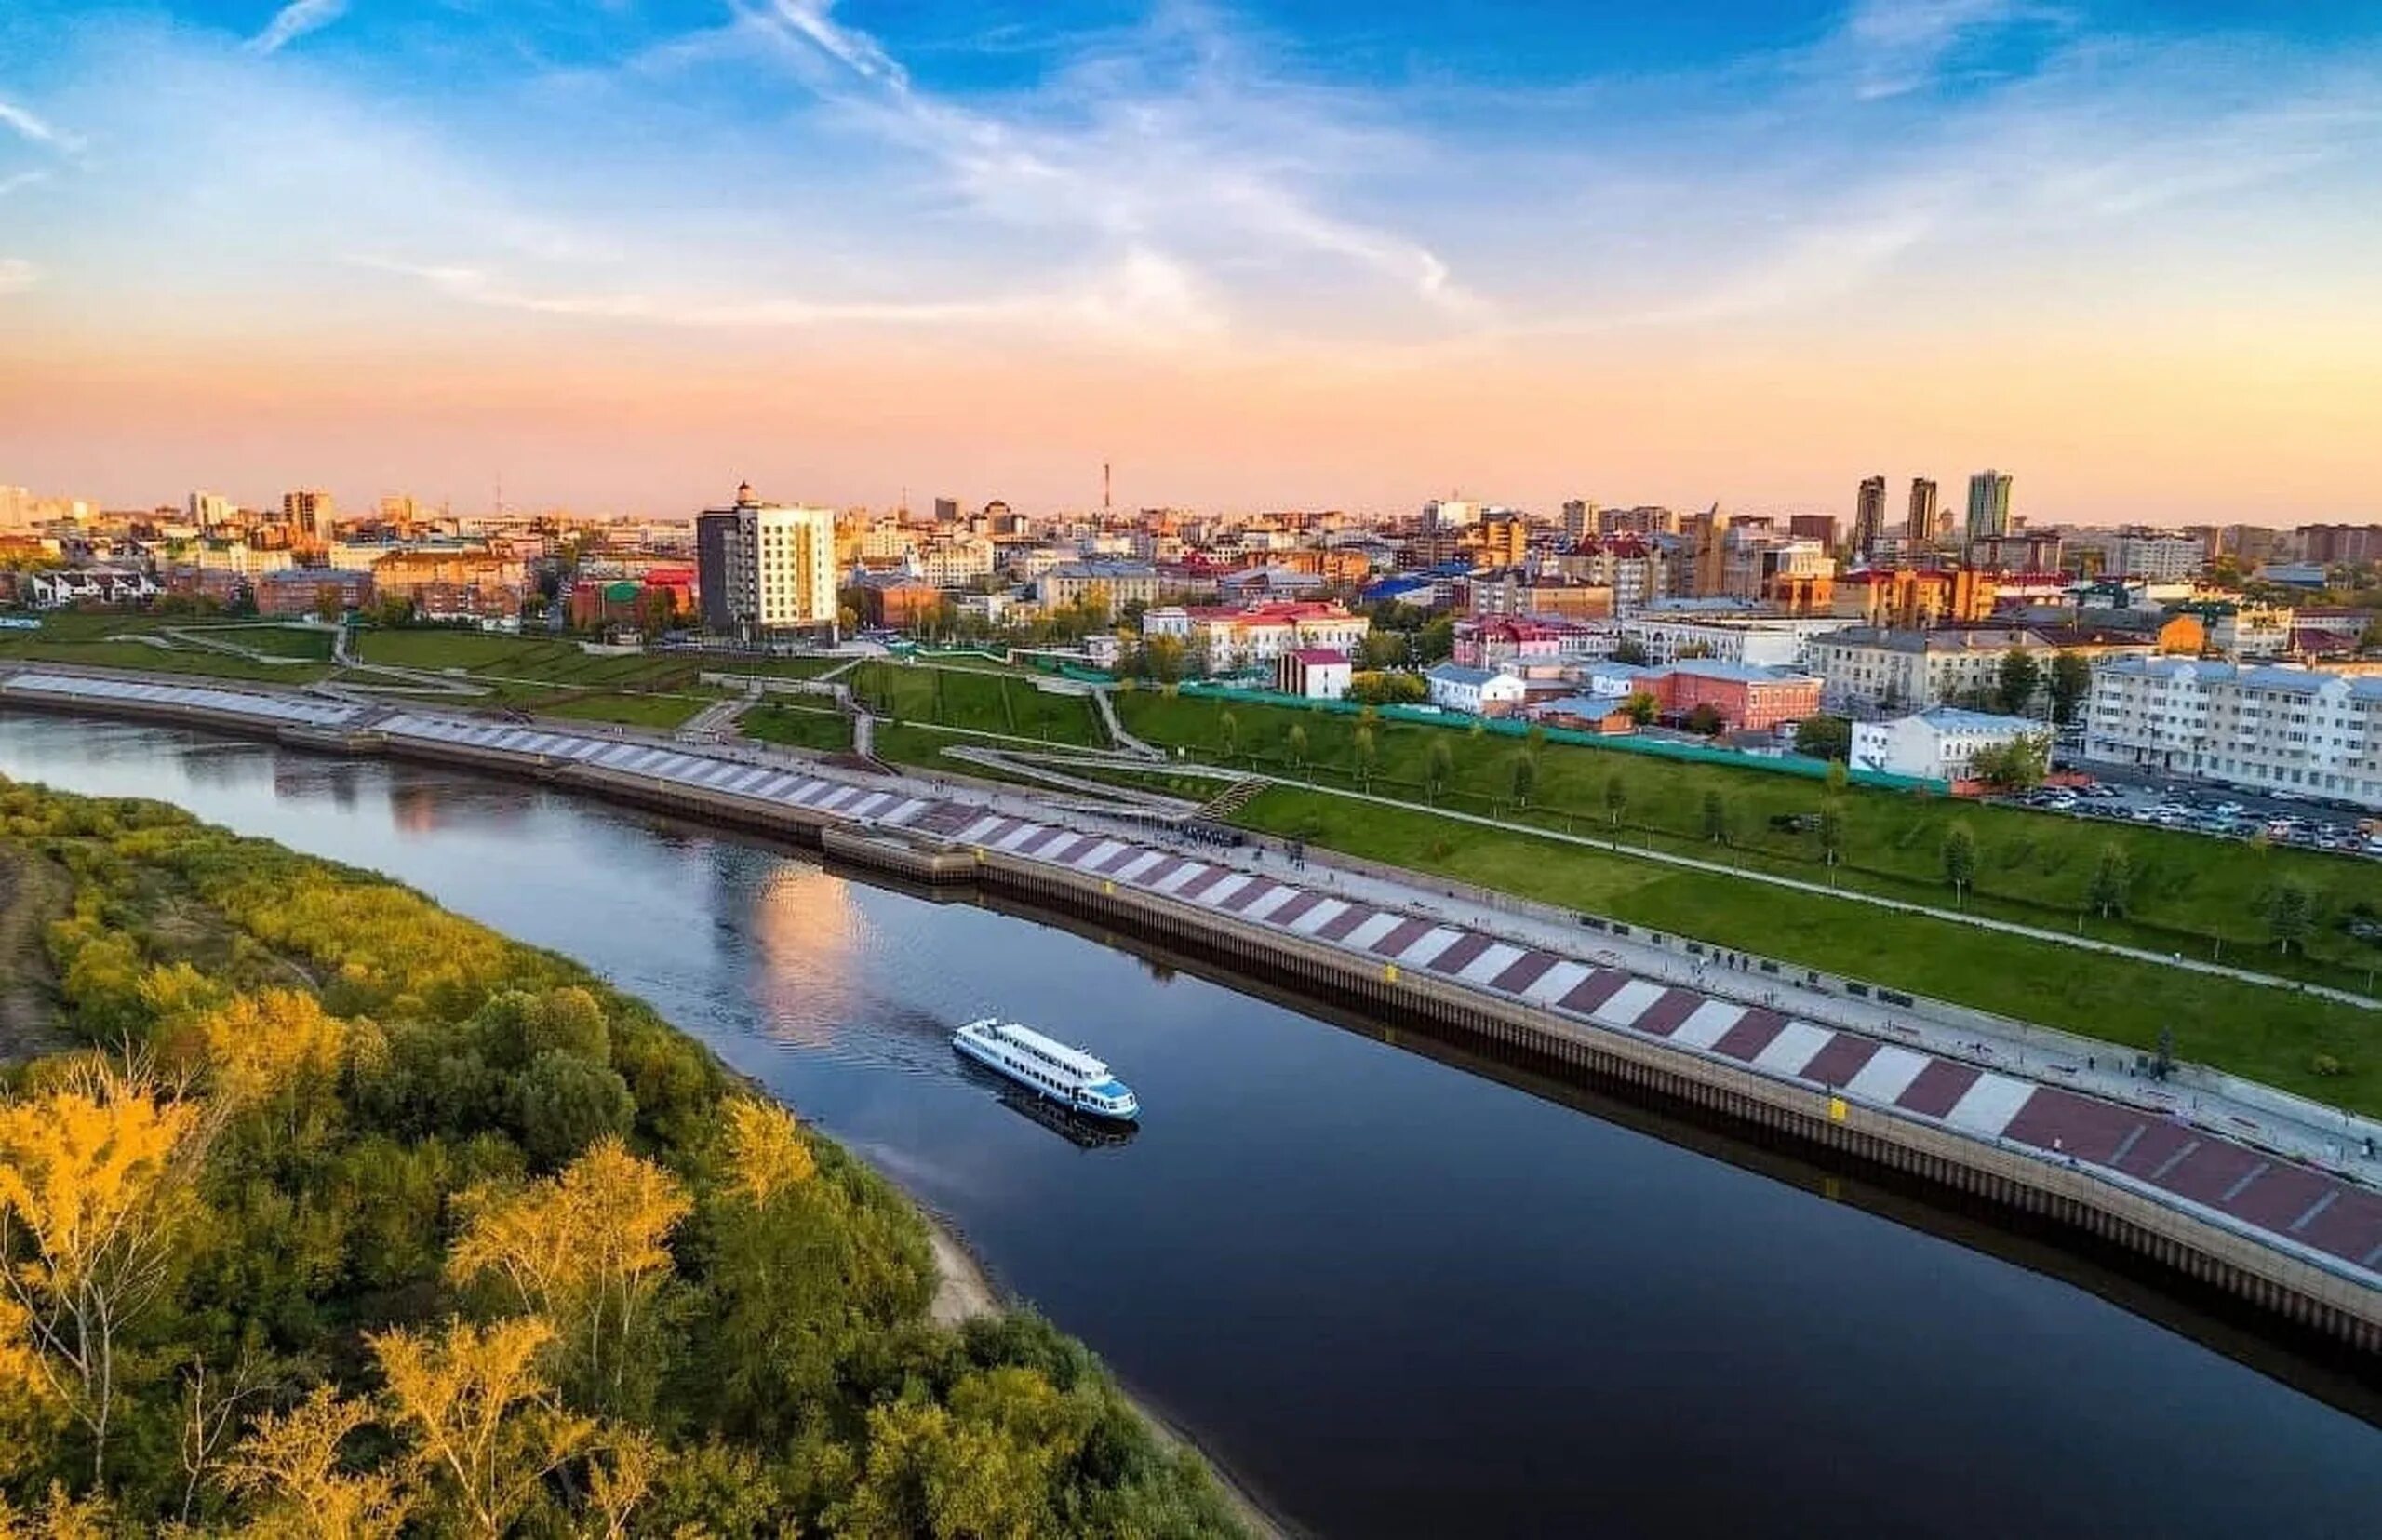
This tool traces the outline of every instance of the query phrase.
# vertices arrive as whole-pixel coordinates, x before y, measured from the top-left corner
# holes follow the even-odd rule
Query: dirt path
[[[30,1058],[67,1045],[57,1025],[59,998],[43,932],[50,921],[66,912],[71,897],[71,881],[59,867],[20,849],[0,846],[0,1065]]]

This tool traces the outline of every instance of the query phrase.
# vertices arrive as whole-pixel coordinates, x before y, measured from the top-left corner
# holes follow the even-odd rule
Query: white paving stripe
[[[1142,854],[1117,870],[1113,875],[1116,879],[1122,881],[1135,881],[1146,873],[1173,859],[1163,852],[1144,850]]]
[[[1295,932],[1312,935],[1351,907],[1346,902],[1326,897],[1289,924],[1289,928]]]
[[[1709,998],[1688,1014],[1670,1034],[1670,1042],[1682,1042],[1693,1049],[1707,1049],[1730,1033],[1730,1029],[1746,1019],[1746,1007],[1720,998]],[[1638,985],[1633,984],[1621,985],[1625,994]]]
[[[1756,1066],[1781,1074],[1799,1076],[1811,1062],[1836,1036],[1832,1031],[1803,1021],[1789,1022],[1771,1042],[1751,1061]]]
[[[882,822],[895,824],[905,824],[930,805],[925,799],[913,797],[905,800],[900,806],[885,815]]]
[[[1883,1046],[1842,1089],[1851,1096],[1881,1104],[1894,1104],[1931,1061],[1926,1055],[1890,1044]]]
[[[1121,842],[1111,839],[1102,839],[1091,850],[1078,858],[1071,859],[1068,864],[1081,870],[1091,870],[1115,856],[1126,847]]]
[[[1049,826],[1037,824],[1026,824],[995,842],[994,848],[1008,852],[1015,852],[1027,843],[1044,837],[1049,831]]]
[[[860,800],[845,810],[849,815],[863,818],[873,817],[877,810],[893,804],[896,798],[894,794],[882,792],[868,793]]]
[[[1293,901],[1304,891],[1297,888],[1277,885],[1267,892],[1239,911],[1243,917],[1261,921],[1275,911]]]
[[[1435,928],[1412,943],[1398,955],[1398,961],[1402,966],[1419,968],[1424,967],[1464,937],[1468,932],[1443,926]]]
[[[1165,893],[1174,893],[1211,868],[1200,863],[1190,862],[1155,885],[1155,891]]]
[[[1665,991],[1666,985],[1632,978],[1591,1013],[1593,1019],[1611,1025],[1626,1026],[1637,1020]]]
[[[1746,1011],[1746,1007],[1723,1000],[1706,999],[1670,1036],[1669,1040],[1706,1049],[1716,1043],[1742,1020]]]
[[[1407,917],[1393,912],[1378,912],[1354,928],[1340,944],[1353,950],[1368,950],[1399,926]]]
[[[1543,1005],[1551,1004],[1567,994],[1594,971],[1589,965],[1570,959],[1559,961],[1522,992],[1521,998]]]
[[[1981,1076],[1943,1118],[1948,1125],[1981,1136],[1995,1137],[2002,1132],[2037,1089],[2033,1084],[1989,1073]]]
[[[993,829],[1003,821],[997,816],[987,815],[977,819],[965,827],[957,837],[961,843],[978,843]]]
[[[1237,872],[1227,876],[1196,897],[1196,902],[1214,908],[1256,879],[1249,874]]]
[[[1092,842],[1091,837],[1064,833],[1058,839],[1037,853],[1036,859],[1060,864],[1067,864],[1072,854],[1082,850]]]
[[[840,811],[863,797],[860,789],[849,786],[839,786],[823,797],[815,805],[819,810]]]
[[[1469,983],[1484,984],[1496,977],[1524,954],[1524,949],[1505,943],[1496,943],[1458,971],[1454,977]]]

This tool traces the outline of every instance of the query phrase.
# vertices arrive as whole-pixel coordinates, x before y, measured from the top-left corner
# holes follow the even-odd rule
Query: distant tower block
[[[1104,462],[1103,471],[1103,504],[1104,516],[1113,512],[1113,489],[1112,467],[1109,462]]]

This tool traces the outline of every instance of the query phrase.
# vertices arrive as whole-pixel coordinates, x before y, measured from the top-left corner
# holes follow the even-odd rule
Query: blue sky
[[[336,394],[359,415],[328,431],[357,478],[409,474],[365,454],[368,370],[410,422],[462,359],[558,400],[555,497],[589,498],[572,433],[657,373],[684,381],[685,404],[774,388],[803,399],[807,428],[852,434],[801,371],[834,371],[917,417],[906,438],[871,420],[869,454],[915,456],[907,479],[1037,473],[1018,435],[1129,440],[1166,466],[1168,501],[1254,496],[1270,469],[1287,499],[1419,496],[1452,483],[1534,499],[1612,475],[1612,495],[1818,502],[1867,471],[1954,455],[2031,462],[2051,513],[2235,494],[2192,445],[2213,422],[2267,425],[2279,387],[2312,394],[2293,435],[2323,429],[2381,315],[2369,259],[2382,228],[2382,5],[2260,7],[2222,0],[1921,0],[1644,5],[1025,0],[195,0],[140,6],[12,0],[0,23],[0,405],[59,357],[101,364],[154,413],[211,358],[228,382],[344,364]],[[2047,401],[2108,389],[2120,366],[2207,376],[2207,391],[2095,453]],[[0,451],[57,475],[157,474],[181,443],[141,453],[57,405],[38,443],[0,432]],[[982,380],[1023,360],[1098,432],[1056,426],[1012,401],[990,426]],[[2308,468],[2297,508],[2355,456],[2322,436],[2274,441]],[[858,452],[786,467],[860,496]],[[2035,383],[1948,382],[2000,350]],[[653,499],[693,455],[612,477]],[[1168,425],[1247,450],[1171,448]],[[293,426],[237,463],[305,444]],[[2127,477],[2120,446],[2164,465]]]

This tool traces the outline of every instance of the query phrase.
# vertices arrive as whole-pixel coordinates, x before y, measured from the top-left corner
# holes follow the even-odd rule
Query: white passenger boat
[[[1072,1110],[1094,1117],[1130,1122],[1138,1117],[1138,1103],[1131,1091],[1112,1075],[1107,1065],[1085,1051],[1066,1046],[1023,1025],[987,1017],[962,1025],[952,1038],[956,1050],[987,1068]]]

